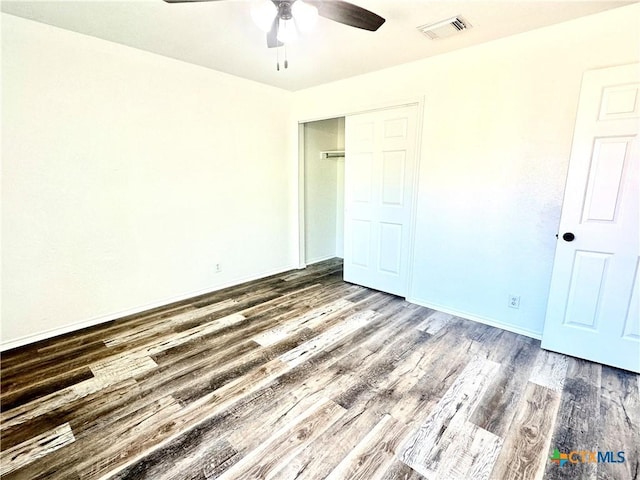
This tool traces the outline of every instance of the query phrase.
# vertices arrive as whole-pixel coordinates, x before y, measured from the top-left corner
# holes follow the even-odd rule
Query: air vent
[[[459,33],[472,27],[472,25],[466,20],[460,16],[458,16],[438,22],[434,24],[425,25],[417,27],[419,31],[433,40],[438,39],[445,38]]]

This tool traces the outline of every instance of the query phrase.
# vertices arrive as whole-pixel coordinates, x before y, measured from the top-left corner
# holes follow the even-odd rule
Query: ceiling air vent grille
[[[461,16],[457,16],[432,24],[424,25],[417,27],[419,31],[433,40],[438,39],[445,38],[459,33],[472,27],[470,23]]]

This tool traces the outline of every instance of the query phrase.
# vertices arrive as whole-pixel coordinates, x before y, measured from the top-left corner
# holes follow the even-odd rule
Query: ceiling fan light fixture
[[[251,11],[251,16],[255,24],[264,32],[269,32],[272,26],[274,19],[278,13],[278,9],[272,1],[268,0],[264,0],[252,6]]]
[[[280,19],[279,22],[277,37],[277,40],[285,44],[291,43],[297,39],[297,33],[296,26],[293,20],[286,20]]]
[[[293,17],[295,18],[296,24],[301,31],[306,32],[311,31],[314,27],[318,18],[318,9],[314,6],[307,4],[302,0],[298,0],[291,6]]]

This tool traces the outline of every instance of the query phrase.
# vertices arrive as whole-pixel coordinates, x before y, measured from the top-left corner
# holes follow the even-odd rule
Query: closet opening
[[[327,119],[299,124],[300,186],[301,190],[300,201],[300,266],[309,265],[336,257],[343,258],[344,246],[344,179],[345,117]]]

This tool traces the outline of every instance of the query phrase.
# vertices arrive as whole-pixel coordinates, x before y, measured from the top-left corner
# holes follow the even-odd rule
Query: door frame
[[[411,298],[413,271],[413,263],[415,248],[416,205],[418,197],[419,176],[420,172],[423,130],[424,126],[425,94],[403,100],[371,105],[331,114],[297,120],[297,166],[298,224],[298,269],[306,269],[305,232],[305,162],[304,125],[311,122],[331,119],[353,115],[408,106],[417,106],[416,140],[416,162],[413,183],[413,191],[411,201],[411,210],[409,226],[409,243],[407,279],[407,298]]]

